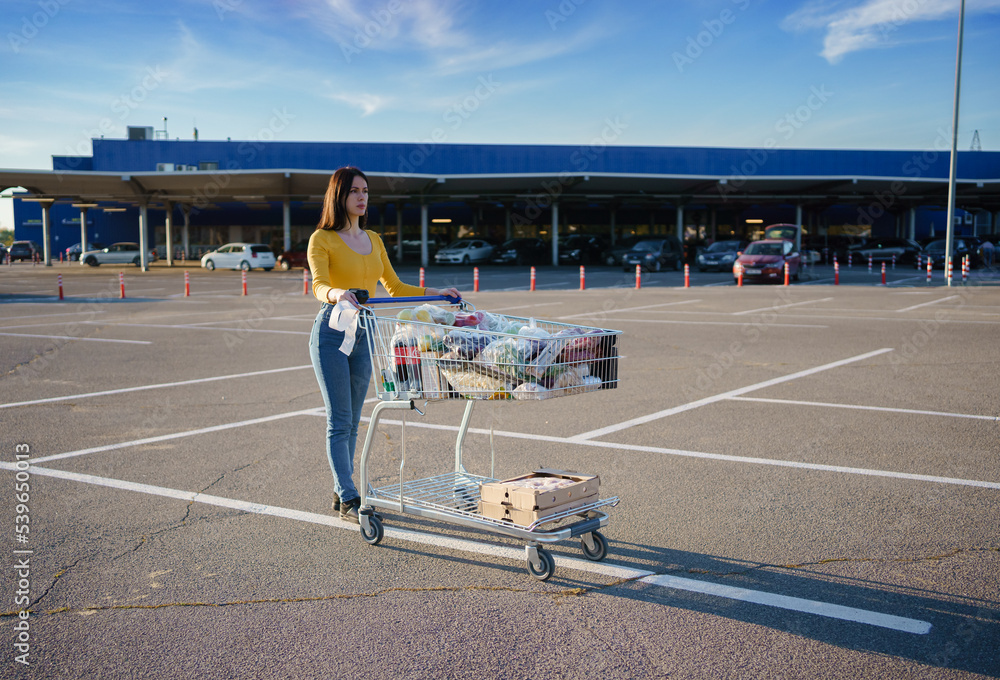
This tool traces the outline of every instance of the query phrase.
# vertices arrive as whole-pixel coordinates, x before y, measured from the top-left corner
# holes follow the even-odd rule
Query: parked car
[[[607,241],[601,236],[582,234],[573,234],[559,239],[558,244],[559,253],[558,258],[559,264],[574,264],[581,265],[603,263],[609,246]]]
[[[141,253],[139,244],[132,242],[118,242],[102,249],[84,251],[79,257],[81,264],[92,266],[98,266],[102,264],[133,264],[141,267]],[[155,260],[155,250],[150,253],[150,260]]]
[[[105,246],[101,243],[94,242],[86,244],[86,246],[82,248],[80,243],[76,243],[66,249],[65,254],[66,260],[70,262],[78,260],[81,253],[85,251],[98,250],[102,250]]]
[[[603,263],[609,266],[620,266],[624,255],[638,242],[647,238],[646,236],[628,235],[617,239],[614,245],[609,245],[604,254]]]
[[[762,240],[789,240],[794,243],[798,237],[802,228],[797,225],[784,223],[780,223],[767,226],[764,231],[764,235]]]
[[[409,259],[419,259],[422,254],[422,243],[420,238],[414,239],[404,239],[402,243],[403,247],[403,257]],[[442,248],[446,245],[443,241],[443,237],[429,233],[427,242],[428,250],[428,256],[433,257]],[[391,257],[395,257],[395,247],[394,244],[385,246]]]
[[[708,270],[719,271],[728,271],[732,269],[733,264],[739,255],[747,247],[747,242],[738,240],[721,240],[713,243],[699,253],[696,258],[696,264],[699,271],[703,272]]]
[[[952,242],[952,252],[954,272],[960,273],[961,261],[966,255],[970,255],[970,267],[980,266],[980,261],[977,246],[972,240],[964,237],[953,237]],[[924,266],[926,266],[926,258],[931,257],[933,268],[944,268],[946,239],[938,239],[928,243],[922,250]]]
[[[800,255],[795,249],[795,242],[788,240],[778,240],[771,239],[751,242],[733,265],[734,280],[738,280],[740,268],[742,267],[744,281],[783,281],[785,264],[789,264],[789,275],[792,280],[798,280],[801,261]]]
[[[282,271],[287,271],[294,267],[302,267],[308,270],[307,250],[308,240],[302,240],[296,244],[289,250],[283,252],[276,258],[276,264]]]
[[[903,238],[873,238],[862,244],[851,246],[848,251],[852,254],[852,261],[858,259],[862,262],[867,262],[870,255],[874,262],[892,261],[894,255],[897,263],[910,263],[915,262],[917,254],[921,252],[920,246],[916,241]]]
[[[467,238],[454,241],[436,253],[434,257],[435,262],[439,264],[469,264],[489,261],[493,254],[494,246],[484,239],[476,238]]]
[[[622,262],[624,271],[634,270],[635,266],[639,265],[647,271],[660,271],[664,266],[669,266],[674,270],[679,270],[682,256],[682,249],[676,237],[666,237],[664,238],[643,240],[636,243],[634,247],[623,256]]]
[[[276,263],[274,254],[269,245],[246,243],[231,243],[223,246],[202,256],[201,261],[201,266],[211,271],[217,268],[249,270],[256,268],[260,268],[266,271],[272,270]]]
[[[826,250],[826,263],[832,263],[834,258],[841,264],[846,264],[847,260],[847,256],[853,246],[863,245],[868,240],[861,236],[842,234],[836,234],[817,237],[822,240],[822,245],[819,243],[809,245],[820,251]]]
[[[695,264],[697,255],[700,251],[708,245],[704,239],[698,238],[685,239],[683,246],[683,256],[682,263]]]
[[[13,242],[9,250],[11,261],[22,261],[26,260],[30,261],[37,257],[42,257],[42,249],[40,245],[32,241],[24,240]]]
[[[551,245],[540,238],[516,238],[506,241],[495,250],[492,262],[499,264],[514,264],[518,265],[543,264],[551,260]]]

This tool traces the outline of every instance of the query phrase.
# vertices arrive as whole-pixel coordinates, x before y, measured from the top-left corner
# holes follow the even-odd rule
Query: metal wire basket
[[[367,331],[377,397],[387,401],[405,399],[511,399],[538,400],[618,387],[618,338],[620,331],[476,311],[467,303],[458,301],[454,303],[392,306],[362,307],[361,322]]]

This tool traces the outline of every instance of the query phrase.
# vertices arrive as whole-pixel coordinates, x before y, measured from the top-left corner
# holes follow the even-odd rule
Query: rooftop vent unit
[[[154,138],[154,129],[150,126],[146,127],[128,126],[127,129],[128,140],[132,141],[151,140]]]
[[[156,172],[173,172],[175,169],[175,165],[172,163],[156,163]]]

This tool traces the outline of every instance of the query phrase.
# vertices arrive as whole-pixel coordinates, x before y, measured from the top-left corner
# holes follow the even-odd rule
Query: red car
[[[792,280],[798,280],[801,260],[800,255],[795,249],[794,241],[779,239],[769,239],[750,243],[737,259],[733,266],[734,280],[738,280],[740,270],[742,266],[744,281],[784,282],[784,267],[787,262],[789,269],[789,275]]]
[[[277,259],[277,265],[281,270],[286,271],[294,267],[302,267],[308,269],[307,252],[308,240],[303,240],[293,246],[290,250],[282,252]]]

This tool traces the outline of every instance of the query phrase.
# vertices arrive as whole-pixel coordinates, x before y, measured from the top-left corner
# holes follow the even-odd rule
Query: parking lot
[[[693,273],[686,289],[681,271],[648,274],[636,290],[634,272],[588,267],[584,291],[575,268],[540,268],[535,292],[524,269],[483,267],[477,294],[467,267],[428,269],[427,285],[457,285],[478,309],[622,330],[619,388],[543,401],[477,402],[466,446],[469,471],[506,479],[544,466],[600,475],[602,494],[620,497],[605,531],[611,550],[603,562],[584,560],[577,539],[555,545],[556,573],[547,583],[529,577],[519,541],[386,512],[384,542],[372,547],[331,511],[332,481],[325,457],[323,405],[306,347],[318,303],[303,292],[302,271],[249,272],[245,297],[240,272],[190,269],[190,297],[184,295],[183,268],[124,269],[124,300],[117,268],[0,266],[3,454],[0,458],[7,517],[30,516],[30,533],[6,532],[11,568],[2,571],[4,678],[233,678],[393,677],[518,678],[764,677],[955,678],[1000,676],[1000,360],[1000,280],[994,271],[973,270],[969,285],[944,287],[937,269],[930,284],[913,268],[874,272],[841,269],[838,287],[829,268],[817,267],[794,286],[733,286],[731,273]],[[406,417],[405,474],[414,479],[450,470],[464,401],[437,401]],[[372,471],[375,485],[398,482],[403,451],[401,420],[393,415],[380,423]],[[22,619],[16,599],[27,579],[31,616]],[[15,484],[27,479],[31,498],[17,499]],[[64,300],[57,300],[57,275],[63,274]],[[416,283],[415,267],[400,276]]]

